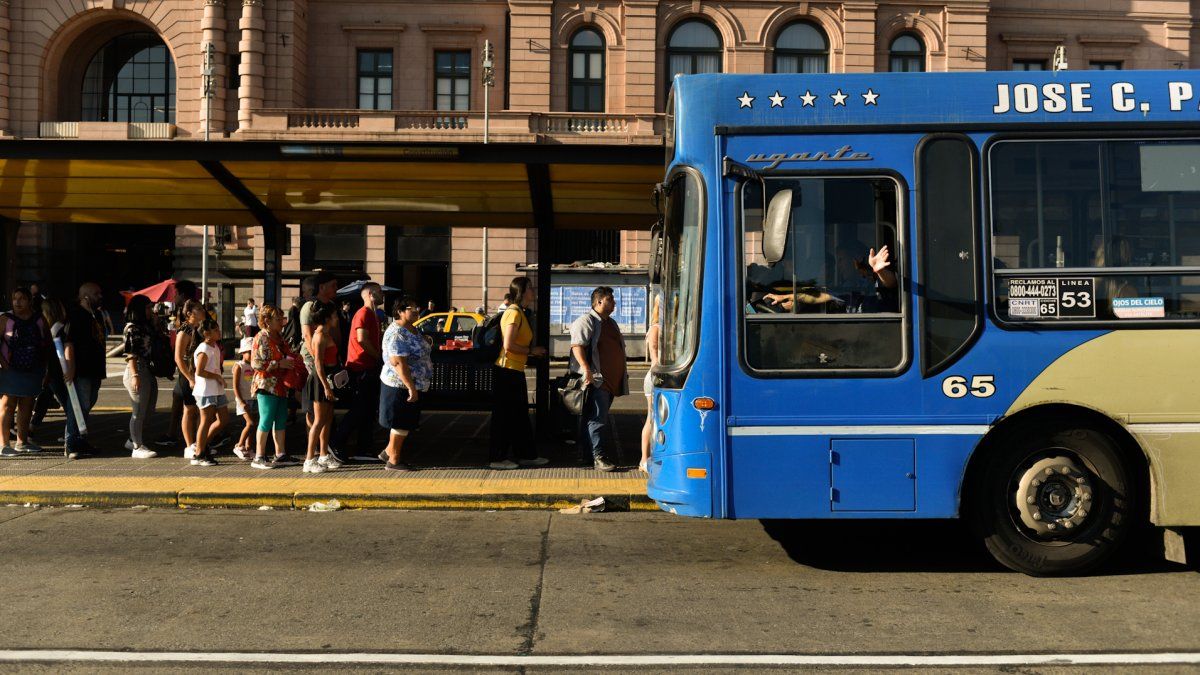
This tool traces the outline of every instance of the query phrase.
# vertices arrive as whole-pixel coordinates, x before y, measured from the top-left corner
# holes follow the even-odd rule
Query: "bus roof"
[[[712,133],[714,128],[735,132],[761,132],[770,128],[825,126],[840,127],[906,126],[983,128],[998,125],[1064,123],[1149,123],[1188,124],[1200,122],[1200,71],[1087,71],[1027,72],[1009,71],[929,73],[781,74],[738,75],[720,74],[679,76],[674,83],[680,133]]]

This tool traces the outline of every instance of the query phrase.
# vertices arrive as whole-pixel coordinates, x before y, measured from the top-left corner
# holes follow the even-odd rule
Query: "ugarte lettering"
[[[759,153],[750,155],[747,159],[747,163],[759,163],[766,164],[763,169],[773,169],[786,162],[822,162],[826,161],[837,162],[860,161],[869,161],[874,158],[867,152],[853,152],[852,146],[844,145],[831,154],[824,151],[811,151],[791,153],[777,153],[769,154]]]

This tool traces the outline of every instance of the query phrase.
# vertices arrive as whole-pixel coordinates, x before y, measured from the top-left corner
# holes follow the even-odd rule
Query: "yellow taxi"
[[[422,317],[415,323],[415,327],[420,334],[427,336],[432,340],[434,349],[470,349],[474,346],[471,342],[474,329],[484,323],[486,317],[474,312],[435,312]]]

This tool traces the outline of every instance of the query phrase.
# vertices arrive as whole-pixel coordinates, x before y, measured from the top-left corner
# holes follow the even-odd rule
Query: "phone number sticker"
[[[1095,278],[1061,278],[1014,278],[1009,281],[1009,292],[1008,313],[1011,318],[1022,319],[1063,319],[1092,318],[1096,317],[1095,302]]]

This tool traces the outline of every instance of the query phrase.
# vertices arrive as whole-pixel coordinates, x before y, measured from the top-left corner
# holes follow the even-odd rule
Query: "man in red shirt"
[[[374,418],[379,406],[382,332],[376,308],[383,301],[381,288],[378,283],[368,282],[361,289],[362,307],[357,310],[350,324],[346,365],[350,375],[350,387],[353,391],[353,397],[348,410],[337,425],[330,439],[331,449],[340,457],[349,458],[349,454],[345,452],[346,445],[352,433],[357,430],[357,456],[372,457],[372,438],[375,427]]]

